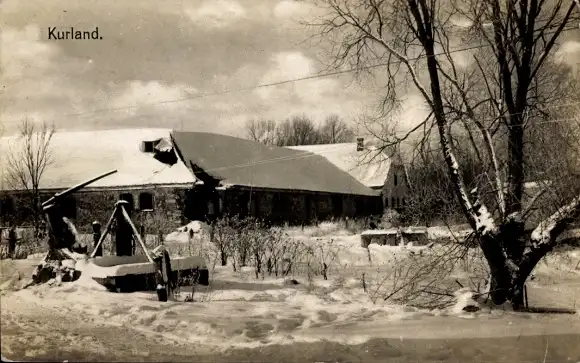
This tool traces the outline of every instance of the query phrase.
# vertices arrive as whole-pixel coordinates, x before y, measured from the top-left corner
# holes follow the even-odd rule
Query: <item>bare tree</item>
[[[44,122],[40,127],[26,119],[20,125],[18,138],[15,144],[10,149],[7,156],[7,182],[12,189],[23,194],[25,205],[22,206],[30,213],[35,228],[38,233],[41,222],[43,220],[42,211],[40,205],[40,183],[46,169],[53,161],[50,144],[54,133],[54,127],[49,126]]]
[[[526,131],[542,122],[547,100],[551,98],[543,83],[547,67],[552,61],[562,32],[578,28],[574,2],[569,0],[467,0],[323,0],[329,13],[315,23],[325,41],[331,42],[332,66],[352,65],[359,71],[374,69],[381,62],[388,82],[382,105],[396,105],[400,98],[401,82],[409,80],[431,111],[430,116],[411,131],[435,128],[450,180],[463,214],[473,230],[490,269],[490,295],[495,303],[511,302],[517,310],[523,303],[523,285],[539,260],[554,248],[558,237],[580,210],[580,195],[568,194],[566,201],[552,209],[529,235],[525,230],[526,219],[537,198],[533,198],[524,207],[523,195],[526,172],[525,159]],[[490,169],[475,188],[468,188],[454,141],[458,133],[466,137],[477,156]],[[485,183],[493,198],[487,198],[480,185]],[[455,43],[472,45],[458,53]],[[387,144],[400,141],[406,137],[387,140]],[[497,152],[503,147],[506,152]]]
[[[305,115],[298,115],[287,119],[279,125],[278,132],[278,146],[310,145],[319,143],[319,135],[315,123]]]
[[[250,140],[263,143],[269,145],[273,145],[277,144],[277,136],[276,131],[277,125],[274,120],[257,120],[249,120],[246,124],[246,128],[247,134]]]
[[[331,115],[326,118],[324,122],[321,126],[319,131],[320,137],[320,143],[326,143],[331,144],[338,143],[349,142],[353,141],[354,135],[353,131],[339,116],[335,115]]]
[[[290,146],[320,144],[348,142],[352,141],[354,134],[353,130],[342,120],[338,116],[334,115],[328,116],[319,128],[312,119],[305,115],[293,116],[279,123],[273,120],[249,120],[245,126],[248,139],[269,145],[286,146]]]

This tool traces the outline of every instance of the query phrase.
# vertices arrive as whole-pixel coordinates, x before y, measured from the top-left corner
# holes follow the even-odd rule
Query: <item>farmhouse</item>
[[[207,133],[174,131],[167,129],[125,129],[117,130],[56,132],[51,141],[52,163],[46,168],[40,183],[41,199],[46,199],[59,191],[113,169],[119,172],[94,183],[71,196],[65,203],[65,214],[74,220],[79,229],[87,230],[94,219],[104,223],[112,211],[115,202],[120,199],[126,200],[131,204],[132,219],[148,233],[166,232],[191,220],[211,220],[225,214],[236,214],[242,216],[254,216],[275,222],[305,223],[337,217],[354,217],[381,213],[380,193],[364,185],[320,155],[302,151],[264,145],[260,143],[228,136]],[[19,201],[25,194],[8,181],[6,159],[2,157],[2,184],[0,212],[1,224],[24,223],[29,215]],[[18,150],[19,138],[5,136],[0,144],[2,154]]]
[[[320,155],[342,170],[348,173],[363,185],[380,192],[384,209],[392,209],[400,211],[404,207],[409,190],[406,169],[399,154],[395,152],[388,152],[377,147],[364,142],[364,138],[358,138],[356,143],[346,143],[299,146],[292,146],[291,149],[310,152]]]

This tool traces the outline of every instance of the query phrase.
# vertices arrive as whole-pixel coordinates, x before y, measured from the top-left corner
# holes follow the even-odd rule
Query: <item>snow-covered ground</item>
[[[294,273],[286,277],[264,276],[256,279],[252,266],[234,272],[232,266],[215,266],[211,274],[210,287],[195,287],[192,303],[183,301],[192,291],[183,287],[173,302],[159,303],[155,294],[145,292],[126,294],[110,293],[87,277],[57,286],[44,285],[21,289],[41,256],[33,256],[26,260],[2,260],[0,274],[2,327],[15,324],[26,330],[22,317],[43,315],[42,319],[48,319],[54,331],[66,330],[70,324],[88,329],[99,327],[121,327],[136,334],[163,340],[166,344],[189,345],[219,350],[241,347],[252,348],[275,344],[330,341],[346,344],[359,344],[374,338],[416,339],[515,336],[554,334],[578,334],[580,330],[580,315],[514,313],[506,309],[483,309],[474,313],[464,312],[457,304],[444,308],[429,309],[406,306],[393,300],[383,300],[395,286],[397,270],[394,266],[404,266],[405,261],[437,255],[438,247],[395,247],[371,245],[369,250],[360,247],[360,236],[325,226],[327,231],[289,231],[292,236],[327,251],[328,280],[297,265]],[[535,306],[580,309],[580,250],[569,250],[555,255],[540,263],[534,280],[528,284],[530,304]],[[191,248],[188,238],[176,233],[165,243],[175,253],[183,253]],[[2,340],[2,353],[8,356],[25,344],[21,333]],[[207,258],[218,262],[215,248],[204,243],[202,237],[193,239],[196,251],[204,251]],[[451,279],[465,281],[466,272],[459,269],[451,274]],[[76,342],[86,348],[87,344],[96,349],[99,344]],[[459,305],[466,295],[460,295]],[[66,344],[76,344],[73,338]]]

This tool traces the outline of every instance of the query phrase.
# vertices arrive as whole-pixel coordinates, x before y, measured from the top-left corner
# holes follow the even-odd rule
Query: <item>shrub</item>
[[[336,258],[337,252],[331,242],[317,242],[315,246],[292,238],[280,227],[270,227],[264,221],[254,218],[241,219],[236,216],[225,216],[214,223],[214,236],[213,241],[219,252],[222,266],[230,262],[233,269],[237,271],[244,266],[253,266],[255,278],[269,276],[284,277],[293,274],[296,270],[305,273],[310,279],[314,276],[321,276],[328,278],[329,268]],[[306,267],[305,271],[300,267]]]

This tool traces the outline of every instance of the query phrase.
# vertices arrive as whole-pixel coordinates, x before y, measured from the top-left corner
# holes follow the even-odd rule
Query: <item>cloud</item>
[[[397,128],[399,132],[407,132],[409,131],[425,120],[429,113],[429,109],[422,95],[415,93],[410,93],[402,102],[400,106],[400,110],[397,114],[398,123]]]
[[[206,0],[198,7],[189,6],[185,8],[185,12],[188,18],[193,22],[202,26],[208,26],[212,28],[220,28],[225,27],[246,16],[246,10],[240,3],[234,0]]]
[[[144,109],[148,109],[160,111],[176,111],[183,107],[183,99],[189,97],[197,92],[195,88],[184,84],[178,84],[164,85],[157,81],[151,81],[147,82],[139,81],[132,81],[123,87],[117,96],[111,100],[111,108],[127,108],[126,112],[131,115],[136,115]]]
[[[14,131],[23,118],[28,117],[32,120],[42,120],[50,123],[54,121],[60,113],[84,111],[82,99],[85,95],[82,90],[73,85],[73,79],[93,66],[88,60],[72,59],[63,57],[56,45],[40,42],[41,36],[39,26],[29,25],[20,30],[7,27],[3,29],[0,40],[0,61],[3,71],[0,77],[0,82],[5,86],[4,91],[0,96],[0,101],[5,105],[2,115],[2,121],[8,132]]]
[[[275,18],[282,19],[294,19],[304,17],[310,14],[314,8],[311,4],[304,2],[293,0],[282,0],[275,5],[273,9],[273,14]]]
[[[51,60],[56,55],[56,49],[48,44],[40,43],[40,31],[38,27],[30,25],[21,30],[17,30],[9,28],[4,30],[0,35],[1,39],[0,46],[3,55],[0,59],[3,71],[2,77],[4,81],[12,81],[25,78],[34,78],[50,70]]]
[[[304,114],[319,122],[331,114],[336,114],[344,118],[346,122],[354,121],[354,114],[359,112],[368,96],[363,90],[357,89],[355,85],[346,84],[345,79],[351,79],[347,76],[341,77],[318,78],[287,83],[275,86],[256,88],[249,92],[242,92],[233,94],[228,97],[229,107],[217,100],[207,99],[207,107],[211,107],[216,111],[217,121],[230,119],[234,122],[243,122],[249,119],[258,118],[272,119],[279,121],[298,114]],[[318,70],[315,61],[299,51],[285,51],[276,53],[265,63],[246,64],[238,69],[233,75],[217,77],[216,84],[237,84],[244,88],[251,88],[259,84],[264,84],[307,77],[316,74]]]
[[[302,80],[286,84],[264,88],[256,89],[255,93],[264,100],[272,101],[277,100],[290,99],[294,98],[306,104],[317,104],[327,95],[335,94],[339,86],[339,82],[335,79],[329,78],[314,78],[316,79]],[[271,66],[261,79],[261,84],[273,83],[281,81],[298,79],[307,77],[318,74],[312,60],[300,52],[282,52],[274,55],[272,59]]]
[[[26,118],[31,121],[53,123],[59,130],[68,129],[117,126],[125,124],[138,125],[140,116],[148,123],[147,118],[155,118],[159,121],[161,115],[164,120],[173,120],[184,115],[196,101],[172,102],[198,93],[196,89],[187,84],[158,81],[144,81],[138,80],[105,82],[99,86],[87,81],[87,74],[96,66],[92,59],[81,59],[66,56],[57,45],[41,41],[41,32],[37,26],[30,25],[20,30],[7,28],[2,32],[0,45],[2,73],[0,77],[0,81],[6,87],[4,92],[0,94],[0,100],[4,105],[1,122],[6,129],[6,134],[14,133],[22,120]]]
[[[0,97],[3,108],[0,121],[6,128],[6,134],[14,132],[23,117],[55,123],[58,129],[96,129],[122,127],[183,127],[191,130],[237,134],[241,124],[248,118],[261,117],[281,120],[294,114],[303,113],[319,120],[330,114],[337,114],[349,119],[364,106],[364,102],[376,98],[376,94],[364,88],[345,87],[351,76],[320,78],[253,90],[256,84],[309,76],[320,70],[313,56],[314,50],[304,42],[308,32],[292,20],[313,15],[312,5],[302,1],[169,0],[161,9],[147,1],[141,1],[138,13],[132,4],[110,0],[89,5],[80,5],[71,0],[58,0],[50,6],[40,0],[31,0],[24,6],[15,0],[5,0],[2,6],[4,14],[11,3],[11,15],[4,18],[0,46],[2,67]],[[88,27],[97,24],[105,36],[101,42],[47,42],[46,27],[55,25]],[[243,89],[245,90],[179,102],[159,103],[199,94]]]

